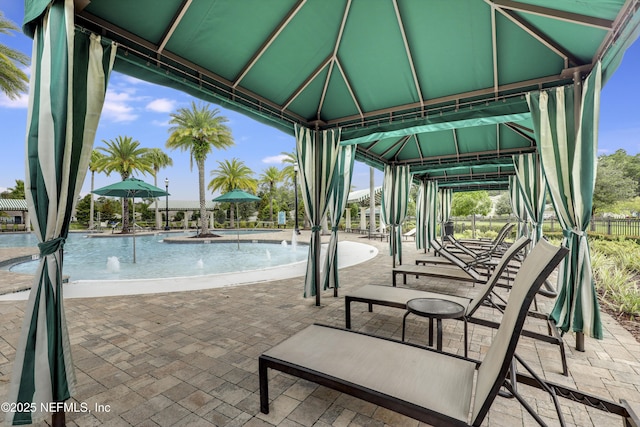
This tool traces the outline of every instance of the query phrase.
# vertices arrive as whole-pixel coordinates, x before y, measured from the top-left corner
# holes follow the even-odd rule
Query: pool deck
[[[377,406],[304,380],[276,372],[270,372],[270,415],[259,412],[258,355],[315,321],[344,327],[344,294],[366,284],[391,284],[391,259],[387,254],[388,243],[364,238],[357,234],[341,233],[341,240],[366,243],[380,250],[372,260],[340,270],[340,298],[333,298],[333,291],[322,292],[322,305],[316,308],[314,299],[302,297],[303,278],[299,277],[247,285],[195,291],[109,297],[68,299],[65,306],[78,385],[74,400],[81,403],[109,405],[109,412],[67,413],[67,426],[165,426],[182,425],[205,426],[420,426],[424,424]],[[603,312],[604,340],[585,338],[586,352],[576,352],[573,334],[565,337],[570,376],[562,376],[557,346],[521,337],[517,352],[539,373],[549,380],[615,401],[622,398],[640,402],[640,344],[610,316]],[[15,350],[24,314],[25,301],[7,301],[0,304],[0,396],[7,396]],[[352,313],[353,329],[400,339],[403,311],[381,307],[369,313],[364,304],[353,304]],[[515,400],[498,397],[484,422],[484,426],[531,426],[535,422]],[[561,399],[563,413],[568,426],[599,426],[622,425],[621,418]],[[470,285],[408,277],[408,287],[473,295],[476,289]],[[522,385],[519,389],[547,423],[557,425],[551,399],[537,390]],[[482,360],[491,341],[493,330],[470,324],[470,357]],[[462,322],[444,321],[444,350],[462,355]],[[408,340],[415,343],[425,343],[427,320],[410,316],[407,329]],[[416,250],[413,241],[403,242],[403,263],[409,265],[423,253]],[[546,325],[533,319],[526,327],[544,332]],[[538,305],[548,310],[552,302],[541,298]],[[303,232],[298,241],[309,241],[309,232]],[[482,308],[487,317],[497,317],[491,310]],[[290,234],[276,233],[282,239],[290,240]]]

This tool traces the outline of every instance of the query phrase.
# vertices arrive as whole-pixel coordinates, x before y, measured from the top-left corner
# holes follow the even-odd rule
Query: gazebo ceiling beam
[[[516,123],[508,122],[510,123],[503,123],[507,128],[514,132],[521,137],[529,141],[531,147],[535,146],[536,140],[535,142],[535,138],[533,138],[529,135],[525,133],[522,129],[526,129],[526,128]]]
[[[360,119],[378,118],[375,120],[383,120],[388,121],[389,114],[418,110],[422,107],[420,103],[412,103],[363,113],[363,118],[359,115],[353,115],[327,121],[327,125],[332,126],[341,126],[345,128],[352,126],[362,126]],[[453,105],[446,106],[443,104],[456,104],[456,108],[462,108],[468,105],[484,104],[486,99],[471,101],[467,103],[461,102],[461,100],[489,95],[495,95],[494,87],[487,88],[446,96],[424,101],[424,106],[438,106],[434,110],[453,107]],[[548,84],[556,83],[562,80],[568,80],[568,77],[553,75],[499,86],[498,92],[511,91],[521,89],[522,93],[512,94],[505,98],[518,96],[522,95],[526,92],[525,88],[538,87]],[[342,124],[351,121],[355,123]]]
[[[394,143],[386,150],[382,153],[380,155],[381,157],[386,159],[387,155],[394,150],[399,146],[401,146],[409,139],[411,135],[408,135],[404,136]]]
[[[251,69],[292,20],[306,2],[306,0],[300,0],[292,7],[284,18],[276,28],[265,41],[262,45],[255,53],[238,75],[233,83],[233,88],[236,88]]]
[[[394,158],[394,162],[397,162],[398,160],[398,156],[402,151],[408,142],[414,135],[408,135],[410,136],[405,137],[400,147],[396,152],[393,157]]]
[[[499,90],[499,81],[498,64],[498,60],[497,56],[498,54],[496,22],[496,16],[495,7],[491,6],[490,10],[491,18],[492,57],[493,79],[494,86],[493,84],[494,93],[497,95]]]
[[[505,157],[509,157],[515,154],[522,154],[535,152],[535,147],[522,147],[518,148],[510,148],[501,150],[499,154],[492,150],[473,152],[456,155],[457,154],[426,157],[423,159],[408,159],[396,162],[397,165],[403,165],[428,167],[430,165],[437,165],[456,164],[462,162],[475,162],[481,164],[483,160],[488,160],[497,159]]]
[[[170,25],[164,35],[162,36],[161,41],[157,50],[160,54],[162,52],[184,16],[189,8],[193,0],[183,0],[182,4],[179,9],[178,13],[174,17]]]
[[[337,54],[342,38],[351,3],[351,0],[348,0],[347,4],[346,4],[338,35],[335,42],[333,52],[333,59],[330,63],[329,68],[324,84],[323,89],[320,100],[318,104],[317,117],[320,118],[320,115],[324,102],[329,83],[333,72],[333,69],[337,59]]]
[[[504,9],[533,14],[547,18],[555,19],[576,24],[588,26],[610,31],[613,29],[613,21],[606,19],[593,17],[585,15],[553,9],[545,7],[522,3],[510,0],[492,0],[492,3],[497,7]]]
[[[584,64],[580,60],[553,40],[513,11],[509,10],[505,10],[498,8],[499,12],[523,30],[559,56],[564,59],[564,67],[569,68],[572,64],[578,66]]]
[[[456,153],[456,157],[458,157],[460,155],[458,139],[457,135],[457,131],[454,127],[454,129],[452,129],[453,139]]]
[[[342,76],[343,80],[356,107],[359,113],[360,118],[364,120],[364,115],[362,109],[358,100],[353,90],[348,77],[345,72],[339,60],[336,57],[336,64]]]
[[[306,88],[322,71],[325,68],[334,60],[334,56],[330,55],[318,66],[314,72],[309,75],[305,80],[293,93],[285,102],[280,108],[281,111],[285,111],[289,106]]]
[[[412,56],[410,47],[407,39],[401,15],[397,4],[397,0],[393,0],[393,4],[395,13],[397,19],[400,32],[402,37],[403,43],[411,71],[416,91],[421,105],[424,103],[422,92],[417,75],[415,68],[414,61]]]
[[[420,161],[421,163],[424,159],[424,157],[420,143],[416,134],[414,134],[413,137],[416,144],[416,147],[420,157]]]

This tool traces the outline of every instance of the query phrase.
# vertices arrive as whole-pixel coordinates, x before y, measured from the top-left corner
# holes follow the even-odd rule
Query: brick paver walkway
[[[390,284],[391,261],[385,242],[364,239],[354,234],[343,234],[342,238],[370,244],[381,251],[374,259],[341,271],[341,298],[333,298],[330,291],[322,293],[322,307],[314,307],[314,300],[302,298],[302,278],[199,291],[136,296],[70,299],[65,304],[78,383],[74,400],[93,406],[98,404],[110,411],[67,414],[67,426],[168,426],[181,425],[204,426],[419,426],[418,422],[347,395],[280,373],[270,372],[271,413],[265,416],[259,412],[258,355],[310,324],[316,322],[344,326],[344,294],[364,284]],[[570,377],[562,377],[558,347],[524,338],[520,340],[518,351],[537,371],[548,379],[617,401],[621,398],[640,401],[640,344],[608,315],[603,314],[605,337],[601,342],[586,338],[586,352],[575,352],[573,336],[566,336]],[[20,332],[25,302],[0,302],[0,396],[5,396],[10,382],[14,350]],[[370,314],[362,303],[353,307],[353,329],[397,338],[401,336],[402,310],[378,307]],[[483,426],[526,426],[536,424],[514,399],[497,398]],[[601,411],[563,401],[562,409],[569,426],[605,426],[622,424],[619,418],[605,415]],[[551,400],[539,391],[521,385],[520,390],[550,425],[557,425]],[[492,330],[470,324],[470,357],[481,359],[491,342]],[[407,286],[471,295],[475,289],[470,285],[431,281],[411,277]],[[444,350],[462,354],[462,322],[444,321]],[[409,317],[407,333],[409,341],[420,343],[426,340],[426,319]],[[418,254],[412,241],[404,244],[404,263],[411,264]],[[545,331],[545,324],[533,320],[527,327]],[[539,301],[548,308],[550,302]]]

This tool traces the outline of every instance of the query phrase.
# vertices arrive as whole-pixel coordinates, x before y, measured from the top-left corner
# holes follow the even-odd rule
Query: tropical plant
[[[260,183],[266,184],[268,186],[269,208],[270,206],[269,216],[269,220],[273,223],[273,201],[274,191],[276,186],[279,182],[283,181],[284,177],[283,171],[274,166],[271,166],[264,170],[264,172],[259,176]]]
[[[90,205],[89,224],[88,226],[91,231],[94,227],[94,201],[93,196],[94,184],[95,172],[102,172],[100,164],[105,156],[99,151],[95,149],[92,151],[89,166],[89,170],[91,173],[91,182],[90,186],[91,190],[90,195]]]
[[[287,164],[282,170],[283,175],[285,180],[292,183],[294,186],[294,193],[298,185],[297,178],[297,174],[296,170],[299,166],[297,157],[297,153],[295,152],[282,152],[281,154],[285,156],[281,162]],[[293,213],[298,217],[302,216],[306,220],[304,206],[304,200],[299,198],[298,203],[298,212]],[[295,195],[294,198],[295,201]]]
[[[206,211],[204,172],[206,157],[215,149],[225,149],[234,145],[232,134],[230,128],[224,124],[229,120],[220,114],[218,109],[210,110],[207,104],[197,105],[193,101],[190,108],[181,108],[171,115],[169,123],[173,126],[169,129],[170,135],[166,143],[167,148],[190,152],[191,169],[195,160],[198,169],[200,212],[200,224],[201,236],[208,236],[209,232]]]
[[[23,180],[15,179],[15,186],[2,193],[2,198],[17,199],[26,199],[25,192],[25,185]]]
[[[227,160],[222,161],[218,161],[218,168],[210,172],[213,178],[208,184],[208,188],[212,191],[216,191],[220,190],[223,194],[238,189],[245,190],[256,193],[258,181],[253,176],[254,172],[240,160],[234,157],[231,161]],[[230,226],[234,227],[234,210],[232,206],[230,218]]]
[[[159,170],[173,165],[173,161],[170,156],[169,156],[159,148],[151,148],[147,155],[152,166],[154,179],[154,184],[157,188],[157,178]],[[156,198],[155,209],[155,214],[156,228],[160,229],[161,225],[160,222],[160,218],[158,214],[158,204]]]
[[[18,51],[11,49],[4,44],[0,44],[0,89],[11,99],[16,99],[22,93],[26,92],[28,88],[28,77],[19,67],[19,65],[26,66],[29,64],[29,57]],[[3,13],[0,10],[0,34],[6,34],[11,35],[13,31],[19,31],[19,28],[10,21],[4,17]]]
[[[144,174],[153,172],[152,166],[147,155],[149,149],[140,147],[140,142],[128,136],[119,136],[113,140],[102,140],[106,147],[98,147],[98,150],[104,153],[104,157],[97,162],[97,167],[109,175],[113,172],[120,174],[122,181],[128,178],[135,172],[140,172]],[[129,204],[126,197],[123,204],[122,233],[129,233]]]
[[[285,163],[287,165],[281,171],[284,179],[289,181],[295,184],[296,170],[298,163],[297,156],[296,152],[282,152],[281,154],[285,156],[282,160],[282,163]]]

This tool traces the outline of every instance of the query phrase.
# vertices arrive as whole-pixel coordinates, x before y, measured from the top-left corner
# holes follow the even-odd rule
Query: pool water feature
[[[211,243],[169,244],[163,242],[164,235],[137,235],[136,240],[136,253],[137,263],[133,263],[132,237],[111,237],[89,238],[82,234],[70,234],[65,247],[63,274],[70,276],[70,281],[85,280],[112,280],[145,279],[196,276],[256,270],[306,261],[308,248],[282,244],[280,241],[272,243],[256,243],[243,240],[238,247],[236,242],[217,242],[212,238]],[[34,274],[37,267],[37,260],[12,266],[10,270],[14,272]],[[33,243],[37,240],[32,236]]]

